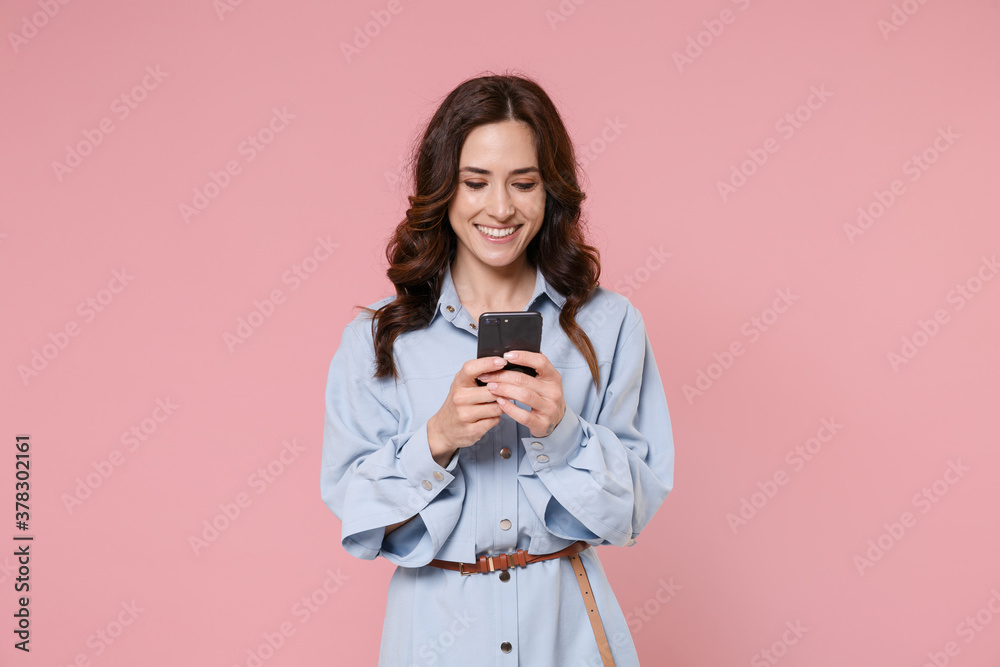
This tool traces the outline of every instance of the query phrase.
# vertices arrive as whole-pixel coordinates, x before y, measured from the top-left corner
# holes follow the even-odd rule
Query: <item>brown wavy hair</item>
[[[448,206],[459,185],[458,169],[461,150],[468,135],[477,126],[512,120],[527,124],[533,131],[540,176],[547,193],[542,227],[526,248],[526,258],[566,300],[559,317],[561,327],[587,360],[595,385],[599,385],[600,373],[592,343],[574,317],[594,293],[600,276],[599,250],[585,242],[581,221],[581,205],[586,196],[578,184],[575,153],[567,131],[552,101],[537,83],[524,76],[506,74],[484,76],[467,80],[454,89],[437,108],[415,150],[413,173],[414,194],[408,197],[410,206],[386,246],[387,276],[395,286],[396,298],[377,309],[362,308],[372,315],[372,329],[377,362],[375,378],[398,377],[392,354],[393,343],[399,335],[428,325],[436,308],[446,268],[453,262],[457,248],[457,238],[447,218]]]

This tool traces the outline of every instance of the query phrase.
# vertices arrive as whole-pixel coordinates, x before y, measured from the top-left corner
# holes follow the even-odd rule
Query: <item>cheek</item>
[[[483,207],[478,204],[476,196],[460,192],[455,194],[449,206],[448,210],[449,216],[460,220],[475,214]]]
[[[448,216],[451,221],[461,220],[463,216],[463,211],[466,207],[464,206],[460,195],[455,195],[455,196],[450,203],[447,210]]]
[[[540,195],[534,195],[526,199],[522,206],[522,210],[526,216],[535,219],[540,219],[544,216],[545,204],[545,197],[544,192]]]

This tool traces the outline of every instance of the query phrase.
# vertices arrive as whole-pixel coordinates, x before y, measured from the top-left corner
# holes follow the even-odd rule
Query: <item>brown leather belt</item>
[[[482,556],[476,564],[470,564],[450,561],[432,560],[428,565],[439,568],[457,571],[462,575],[485,574],[498,570],[506,570],[515,566],[525,567],[531,563],[577,554],[589,546],[585,541],[579,541],[562,550],[548,554],[538,555],[530,554],[521,549],[514,553],[488,557]]]
[[[443,569],[458,571],[461,575],[484,574],[495,571],[502,571],[519,566],[524,567],[531,563],[568,556],[573,567],[604,666],[613,667],[614,663],[610,648],[583,563],[578,554],[589,547],[585,541],[578,541],[564,549],[553,553],[540,555],[530,554],[521,549],[511,554],[502,554],[498,556],[480,557],[478,562],[474,564],[439,560],[431,560],[427,565]]]

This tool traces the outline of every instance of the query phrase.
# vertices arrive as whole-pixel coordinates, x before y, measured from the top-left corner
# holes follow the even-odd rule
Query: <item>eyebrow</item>
[[[460,169],[459,172],[467,171],[468,172],[485,175],[493,175],[489,170],[471,166],[467,166]],[[529,173],[540,173],[540,170],[536,167],[524,167],[510,171],[511,175],[519,175]]]

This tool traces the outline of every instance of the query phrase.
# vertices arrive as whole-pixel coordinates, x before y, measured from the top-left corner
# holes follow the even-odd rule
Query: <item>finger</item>
[[[476,378],[488,382],[492,382],[505,383],[519,385],[530,385],[536,382],[536,376],[532,376],[524,372],[516,370],[500,370],[481,375]]]
[[[461,420],[468,424],[475,424],[481,422],[499,418],[504,412],[502,408],[496,401],[484,405],[471,407],[459,414]]]
[[[468,387],[459,391],[455,396],[455,405],[460,407],[464,406],[483,405],[496,402],[497,398],[487,387],[476,386],[472,387]]]
[[[513,350],[504,354],[503,358],[512,363],[532,367],[540,374],[548,375],[553,368],[552,364],[545,355],[539,352],[533,352],[521,350]]]
[[[507,400],[502,397],[498,397],[497,402],[506,414],[516,421],[530,428],[532,421],[538,419],[538,414],[532,411],[526,410],[515,405],[513,401]]]
[[[493,394],[494,398],[501,397],[510,400],[516,400],[532,408],[532,410],[537,410],[543,407],[543,396],[529,387],[519,384],[493,381],[489,383],[486,388]]]
[[[464,385],[478,386],[475,382],[476,377],[485,373],[495,371],[505,366],[507,362],[502,357],[493,356],[489,357],[484,357],[470,360],[464,363],[460,372]]]

